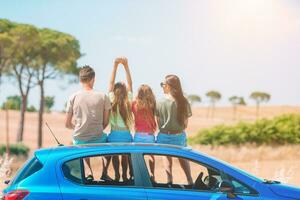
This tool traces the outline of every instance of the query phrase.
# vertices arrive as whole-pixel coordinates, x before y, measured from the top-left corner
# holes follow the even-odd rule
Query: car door
[[[97,155],[93,155],[77,157],[72,157],[66,158],[62,161],[58,163],[57,172],[61,193],[64,200],[94,200],[98,199],[105,200],[107,199],[114,200],[126,199],[131,200],[143,200],[147,199],[145,191],[142,186],[140,178],[140,173],[139,169],[135,163],[135,154],[118,154],[114,153],[114,154]],[[104,157],[116,156],[120,157],[125,155],[129,157],[130,168],[131,172],[128,172],[129,176],[132,174],[133,180],[124,181],[120,179],[119,181],[106,181],[100,180],[100,175],[99,171],[95,170],[101,163],[99,158]],[[86,159],[89,158],[90,165],[92,170],[93,179],[86,179],[86,168],[87,164]],[[110,162],[109,167],[108,173],[113,179],[114,171],[113,164]]]
[[[217,186],[221,180],[222,182],[223,174],[217,170],[197,162],[197,161],[189,159],[185,159],[190,163],[191,172],[193,180],[193,185],[187,183],[184,171],[181,167],[178,157],[182,159],[184,157],[179,157],[173,154],[162,153],[158,154],[153,154],[150,153],[146,154],[139,154],[139,159],[144,161],[139,163],[143,177],[145,188],[147,194],[148,200],[168,199],[179,200],[195,199],[200,200],[208,199],[215,200],[215,199],[220,200],[234,199],[241,200],[256,200],[261,199],[256,195],[252,196],[248,194],[244,195],[243,194],[235,195],[235,197],[229,197],[227,193],[218,191]],[[166,180],[164,180],[167,176],[166,177],[165,164],[161,161],[167,156],[172,158],[173,178],[173,184],[168,184]],[[155,164],[154,180],[150,179],[151,169],[148,164],[149,160],[147,157],[152,157],[154,156]],[[205,186],[209,184],[209,187]]]

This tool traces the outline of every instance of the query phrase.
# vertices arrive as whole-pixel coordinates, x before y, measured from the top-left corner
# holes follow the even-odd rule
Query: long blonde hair
[[[151,87],[150,87],[147,85],[144,84],[139,87],[138,92],[136,99],[136,106],[137,110],[142,110],[144,109],[150,111],[149,113],[145,113],[145,117],[148,119],[150,118],[154,118],[155,110],[156,106],[156,102],[154,94],[152,91]],[[147,114],[149,115],[150,113],[150,116],[147,116]]]
[[[114,98],[112,104],[112,114],[114,115],[118,113],[116,112],[119,112],[127,128],[130,129],[132,124],[133,118],[132,116],[131,105],[128,98],[128,94],[127,89],[125,84],[121,82],[119,82],[114,85],[113,94],[114,92]]]

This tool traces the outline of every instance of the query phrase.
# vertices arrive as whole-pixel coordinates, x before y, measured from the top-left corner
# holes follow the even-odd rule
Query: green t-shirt
[[[118,129],[116,130],[120,129],[122,130],[127,129],[127,127],[118,110],[117,113],[113,114],[112,112],[110,115],[109,121],[112,129]],[[112,103],[114,99],[114,94],[113,92],[109,92],[109,98]],[[133,97],[133,96],[132,92],[128,92],[128,98],[130,102],[132,101]]]
[[[177,119],[177,106],[175,100],[167,98],[165,98],[156,104],[156,116],[159,117],[159,121],[158,128],[159,126],[159,131],[163,133],[166,132],[173,131],[171,132],[176,132],[180,133],[181,132],[186,128],[182,125],[180,125]],[[191,108],[189,103],[188,102],[187,117],[186,115],[187,118],[192,116]]]

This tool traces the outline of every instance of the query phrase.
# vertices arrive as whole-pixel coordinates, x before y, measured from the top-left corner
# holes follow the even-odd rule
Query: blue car
[[[224,162],[220,161],[209,156],[195,151],[189,148],[169,145],[149,144],[123,144],[103,144],[75,146],[66,146],[37,150],[32,158],[28,160],[11,181],[6,181],[8,187],[4,190],[2,199],[9,200],[61,199],[66,200],[93,200],[100,199],[121,200],[126,199],[133,200],[156,200],[160,199],[185,200],[189,199],[202,200],[225,200],[229,199],[244,200],[285,200],[300,199],[300,188],[285,185],[275,181],[263,180],[253,176]],[[189,174],[193,180],[192,184],[187,178]],[[167,170],[167,165],[172,168],[171,172]]]

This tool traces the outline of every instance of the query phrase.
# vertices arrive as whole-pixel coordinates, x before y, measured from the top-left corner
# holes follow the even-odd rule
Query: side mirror
[[[10,182],[10,180],[5,180],[4,183],[8,185]]]
[[[237,197],[235,193],[234,195],[234,187],[231,182],[227,181],[222,181],[221,183],[220,181],[219,187],[219,191],[222,192],[227,193],[227,198],[232,199],[236,198]]]

